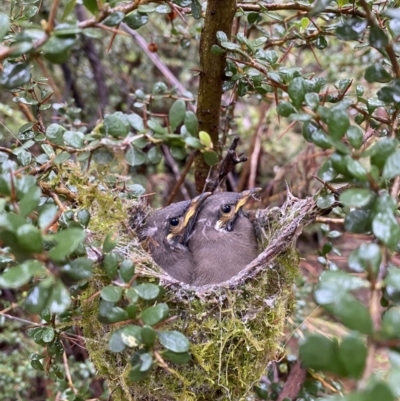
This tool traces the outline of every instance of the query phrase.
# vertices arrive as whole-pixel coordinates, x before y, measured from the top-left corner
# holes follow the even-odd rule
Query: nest
[[[166,290],[162,301],[168,303],[172,316],[177,316],[163,329],[180,331],[190,339],[192,360],[187,364],[179,366],[170,363],[152,368],[151,374],[142,382],[135,383],[129,382],[130,360],[133,351],[116,354],[107,350],[107,340],[113,330],[97,321],[99,299],[91,297],[107,283],[102,270],[97,271],[82,299],[82,324],[89,354],[99,374],[106,378],[113,400],[186,400],[241,400],[253,398],[252,388],[265,372],[267,364],[276,358],[280,351],[279,342],[283,334],[285,318],[294,306],[293,284],[298,274],[299,259],[295,247],[296,240],[303,228],[314,220],[316,216],[326,212],[318,208],[314,198],[300,200],[289,194],[286,203],[280,208],[268,208],[254,212],[253,222],[262,251],[259,256],[235,277],[221,284],[196,287],[181,283],[164,273],[141,248],[139,244],[125,233],[126,246],[119,248],[120,252],[136,261],[136,266],[140,266],[141,280],[148,282],[159,282]],[[134,204],[137,213],[141,210],[140,204]]]

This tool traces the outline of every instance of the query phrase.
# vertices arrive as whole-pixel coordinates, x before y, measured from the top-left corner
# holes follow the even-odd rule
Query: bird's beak
[[[249,190],[244,191],[241,193],[241,197],[237,203],[235,207],[235,216],[240,211],[243,206],[247,203],[250,198],[260,193],[262,189],[262,188],[257,187]]]
[[[183,224],[184,229],[183,244],[187,242],[192,231],[196,220],[196,217],[203,203],[212,193],[210,192],[206,192],[199,195],[192,200],[185,214]]]

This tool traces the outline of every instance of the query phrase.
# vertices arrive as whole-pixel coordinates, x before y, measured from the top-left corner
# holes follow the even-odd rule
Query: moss
[[[265,263],[262,268],[254,277],[249,276],[239,287],[221,286],[209,293],[201,293],[167,281],[163,301],[168,303],[171,311],[170,315],[179,317],[162,328],[162,330],[177,330],[183,333],[190,339],[192,359],[186,366],[176,366],[170,363],[168,370],[158,366],[152,369],[151,374],[141,383],[131,383],[128,378],[131,351],[117,354],[107,351],[107,341],[112,329],[97,322],[99,299],[92,296],[108,282],[98,269],[86,292],[81,297],[83,330],[90,356],[100,375],[106,378],[114,400],[186,400],[244,400],[251,394],[253,386],[265,372],[267,364],[281,352],[279,341],[283,334],[285,318],[294,305],[293,284],[298,275],[299,258],[292,244],[271,263]],[[298,212],[294,209],[289,216],[277,218],[277,223],[271,226],[268,215],[265,220],[259,219],[264,226],[259,228],[259,232],[268,232],[268,242],[272,241],[283,227],[283,222]],[[132,243],[128,250],[124,250],[124,254],[130,254],[133,260],[142,258],[142,250]],[[159,267],[149,261],[145,263],[148,275],[153,271],[156,278]],[[154,277],[145,277],[146,281],[155,281]]]

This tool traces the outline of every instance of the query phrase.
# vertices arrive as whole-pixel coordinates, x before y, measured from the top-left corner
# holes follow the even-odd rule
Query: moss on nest
[[[82,296],[82,323],[89,353],[100,375],[106,378],[114,400],[186,400],[242,400],[251,398],[252,387],[264,373],[268,362],[275,359],[280,350],[279,341],[282,337],[286,315],[292,310],[294,300],[292,288],[298,273],[299,258],[294,248],[295,240],[302,227],[313,220],[318,211],[314,200],[301,201],[291,197],[284,207],[278,211],[262,210],[255,215],[255,227],[264,250],[259,257],[235,278],[226,283],[196,288],[181,284],[160,273],[160,268],[147,257],[143,258],[143,252],[136,241],[130,242],[123,252],[135,261],[142,260],[135,266],[143,268],[146,276],[142,280],[153,281],[159,278],[166,291],[163,299],[170,307],[170,316],[178,317],[162,328],[181,331],[190,339],[192,359],[188,364],[179,366],[168,363],[168,369],[159,366],[152,369],[151,373],[143,382],[131,383],[128,379],[131,352],[115,354],[107,350],[107,342],[111,329],[97,321],[99,299],[90,297],[108,282],[99,269],[90,283],[88,289]],[[125,239],[129,243],[129,235],[125,233]]]

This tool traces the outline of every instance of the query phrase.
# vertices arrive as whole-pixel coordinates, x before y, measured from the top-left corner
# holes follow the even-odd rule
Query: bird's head
[[[161,241],[165,241],[172,247],[178,246],[178,244],[186,245],[194,226],[195,221],[201,206],[206,199],[212,194],[207,192],[196,197],[190,201],[184,201],[172,204],[171,205],[156,211],[147,219],[146,224],[140,235],[141,239],[145,239],[151,237],[158,243]]]
[[[241,216],[243,207],[249,200],[252,197],[260,192],[261,188],[255,188],[253,189],[244,191],[240,193],[236,193],[230,192],[220,193],[210,196],[205,203],[199,215],[198,220],[205,219],[218,231],[230,232],[234,230],[236,219]]]

